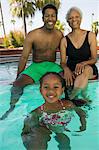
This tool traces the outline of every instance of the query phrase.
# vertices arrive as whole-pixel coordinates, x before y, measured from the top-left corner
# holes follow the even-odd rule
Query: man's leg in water
[[[16,104],[23,93],[23,90],[26,85],[33,84],[34,83],[33,79],[26,75],[21,75],[21,77],[20,77],[14,82],[12,87],[11,90],[11,95],[10,106],[9,110],[5,112],[5,113],[0,119],[1,120],[5,119],[9,114],[10,113],[14,110],[15,106],[15,104]]]

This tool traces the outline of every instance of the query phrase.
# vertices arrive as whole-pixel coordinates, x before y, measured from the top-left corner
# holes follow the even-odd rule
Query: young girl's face
[[[60,80],[56,75],[50,74],[46,76],[43,78],[43,81],[40,89],[41,93],[46,101],[50,103],[53,103],[59,100],[59,98],[62,94],[64,90],[64,87],[63,89],[62,84]]]

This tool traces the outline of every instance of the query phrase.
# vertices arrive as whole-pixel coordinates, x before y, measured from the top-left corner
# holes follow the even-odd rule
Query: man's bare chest
[[[39,40],[33,44],[33,48],[36,49],[44,51],[45,50],[49,49],[53,49],[53,50],[58,48],[59,46],[59,40],[53,39],[54,40],[50,39],[48,40],[46,39],[41,39],[43,40]]]

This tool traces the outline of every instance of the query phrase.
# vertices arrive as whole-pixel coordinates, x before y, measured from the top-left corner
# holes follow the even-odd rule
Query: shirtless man
[[[14,81],[13,86],[11,90],[11,100],[10,104],[11,108],[9,109],[7,113],[6,112],[3,116],[3,120],[9,114],[8,112],[11,112],[14,108],[16,103],[22,94],[23,92],[23,88],[27,85],[32,84],[36,82],[47,72],[57,72],[57,73],[62,71],[62,69],[59,65],[55,63],[56,59],[56,51],[59,47],[60,43],[61,38],[62,40],[63,35],[60,31],[54,28],[55,24],[57,20],[57,10],[55,6],[51,4],[47,4],[42,10],[42,17],[44,24],[41,28],[38,28],[28,33],[24,42],[23,51],[19,62],[17,74],[17,78],[15,82]],[[32,58],[33,62],[29,67],[25,69],[28,58],[31,51],[32,49]]]
[[[20,59],[19,66],[18,65],[17,80],[14,82],[14,86],[19,86],[24,87],[25,85],[32,84],[36,81],[34,80],[38,81],[39,79],[36,80],[34,76],[38,75],[36,72],[36,70],[40,64],[42,64],[43,61],[46,65],[44,66],[47,67],[45,62],[55,62],[56,60],[56,49],[60,48],[59,47],[60,41],[63,36],[61,32],[60,31],[55,29],[54,27],[57,19],[57,11],[56,7],[51,4],[49,4],[45,6],[42,11],[43,16],[42,18],[44,22],[44,26],[40,28],[34,30],[29,33],[26,38],[24,42],[23,50],[22,55]],[[25,68],[28,58],[28,57],[30,53],[32,49],[33,59],[33,64],[29,67],[31,68],[29,71],[31,70],[31,72],[27,73],[28,72],[27,70],[23,71]],[[44,73],[39,77],[40,78]],[[49,69],[46,71],[50,71]],[[18,74],[23,73],[20,75]],[[52,63],[53,65],[55,64],[53,63]]]

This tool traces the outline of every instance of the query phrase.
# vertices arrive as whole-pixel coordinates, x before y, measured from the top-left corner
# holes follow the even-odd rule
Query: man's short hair
[[[57,17],[58,12],[56,6],[54,4],[50,3],[49,3],[45,5],[44,6],[42,9],[42,13],[44,17],[45,11],[46,9],[50,8],[55,10],[56,14]]]

